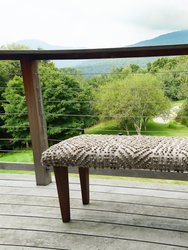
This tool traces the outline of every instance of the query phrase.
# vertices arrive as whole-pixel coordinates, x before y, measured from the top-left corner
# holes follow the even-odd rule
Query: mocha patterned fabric
[[[42,154],[42,164],[45,166],[73,167],[102,168],[147,169],[165,171],[188,171],[188,138],[167,137],[147,136],[134,136],[112,135],[81,135],[63,141],[51,147]]]

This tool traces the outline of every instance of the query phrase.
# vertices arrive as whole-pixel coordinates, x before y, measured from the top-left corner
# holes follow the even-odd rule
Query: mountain
[[[33,39],[26,39],[24,40],[20,40],[16,42],[19,44],[23,44],[35,50],[39,49],[54,50],[71,49],[68,47],[66,47],[58,45],[52,45],[41,40]]]
[[[72,47],[57,45],[53,45],[45,42],[41,40],[33,39],[26,39],[24,40],[20,40],[16,42],[16,43],[25,45],[34,50],[40,49],[51,50],[62,50],[75,49]],[[76,66],[81,64],[82,61],[80,59],[79,61],[73,60],[56,60],[55,62],[56,66],[60,68],[61,67],[76,67]]]
[[[178,31],[164,34],[156,37],[152,39],[142,41],[135,44],[133,45],[136,46],[146,46],[163,45],[180,44],[188,44],[188,30],[181,30],[183,31]]]
[[[81,70],[86,74],[92,73],[92,74],[101,72],[102,73],[106,73],[104,72],[110,73],[113,68],[125,66],[131,64],[137,64],[142,67],[145,67],[149,62],[153,61],[157,58],[155,57],[150,57],[146,58],[140,58],[110,59],[104,59],[88,61],[77,67]],[[153,46],[157,45],[184,44],[188,44],[188,30],[181,30],[183,31],[178,31],[165,34],[156,37],[152,39],[148,40],[141,41],[135,44],[129,46]]]
[[[188,43],[188,29],[186,30],[184,30],[163,34],[152,39],[141,41],[129,46],[149,46],[160,45],[179,44],[184,44]],[[74,49],[76,48],[66,46],[56,45],[52,45],[43,41],[35,39],[26,39],[24,40],[20,40],[15,43],[27,45],[29,47],[33,49],[37,49],[42,48],[40,49],[55,50],[70,49]],[[83,46],[82,48],[79,49],[83,49]]]
[[[55,61],[57,67],[73,67],[78,69],[82,71],[85,75],[89,77],[94,74],[101,73],[110,73],[113,68],[125,66],[131,64],[137,64],[144,68],[147,64],[147,63],[157,59],[153,57],[151,58],[140,58],[106,59],[84,60],[61,60]],[[188,29],[179,31],[168,33],[158,36],[152,39],[141,41],[137,43],[129,46],[151,46],[158,45],[181,44],[188,44]],[[75,49],[71,47],[65,47],[56,45],[52,45],[42,41],[38,40],[21,40],[16,43],[25,44],[33,49],[37,49],[39,48],[52,50],[67,49]]]
[[[126,66],[130,64],[137,64],[142,67],[144,67],[148,64],[147,63],[154,60],[154,58],[118,58],[114,59],[100,59],[86,60],[81,64],[76,66],[76,68],[83,72],[86,77],[89,78],[93,76],[93,75],[109,73],[114,69],[118,67],[122,67]]]

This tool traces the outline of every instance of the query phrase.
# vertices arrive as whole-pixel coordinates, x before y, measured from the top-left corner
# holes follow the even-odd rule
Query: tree
[[[147,69],[149,73],[156,73],[160,71],[162,69],[170,70],[174,69],[178,62],[176,58],[172,58],[162,57],[157,59],[153,62],[147,64]]]
[[[86,84],[83,87],[83,82],[81,82],[75,77],[67,76],[60,70],[55,67],[53,63],[47,62],[43,62],[39,65],[40,79],[42,88],[44,107],[48,128],[48,134],[50,138],[57,139],[63,139],[80,133],[79,128],[84,128],[89,125],[93,124],[93,117],[81,116],[87,114],[92,114],[91,104],[90,100],[91,96],[91,90],[90,86]],[[13,143],[17,143],[18,146],[19,139],[29,138],[29,133],[27,113],[22,78],[17,76],[8,82],[7,87],[3,95],[6,101],[3,105],[5,114],[3,117],[6,129],[14,139]]]
[[[16,76],[21,76],[21,72],[20,65],[19,61],[1,61],[0,64],[0,113],[3,114],[4,112],[3,103],[8,101],[6,99],[5,101],[4,94],[5,90],[7,87],[7,83],[11,80]],[[27,46],[14,43],[6,45],[4,45],[0,46],[0,50],[17,50],[30,49]],[[8,130],[6,129],[5,128],[4,123],[4,119],[2,119],[3,115],[1,115],[0,120],[0,124],[1,128],[0,133],[0,137],[3,138],[10,137],[8,133],[7,135]],[[0,143],[0,147],[4,149],[8,146],[10,149],[10,145],[7,142],[2,140]]]
[[[134,64],[130,64],[130,65],[123,67],[118,67],[114,68],[110,74],[103,74],[95,76],[88,80],[89,86],[90,84],[93,89],[96,89],[102,85],[104,85],[113,81],[117,81],[122,79],[123,80],[127,78],[130,74],[135,74],[144,73],[144,71],[143,69],[139,67],[139,65]]]
[[[178,99],[184,99],[188,98],[188,76],[187,72],[188,66],[188,56],[182,56],[177,58],[178,62],[178,63],[175,70],[176,70],[178,75],[177,79],[179,83],[180,87],[179,88],[178,95]]]
[[[188,99],[186,99],[186,100],[183,104],[181,108],[178,113],[177,118],[176,116],[176,121],[180,122],[182,124],[188,127]]]
[[[161,115],[165,113],[165,111],[169,109],[170,105],[168,98],[164,96],[164,92],[161,85],[156,77],[150,74],[144,74],[142,75],[131,75],[124,80],[118,81],[112,81],[112,82],[100,87],[99,88],[96,94],[96,103],[95,108],[101,119],[110,119],[114,118],[119,122],[120,128],[128,130],[128,125],[132,124],[139,135],[143,126],[146,127],[147,120],[158,115]]]
[[[14,78],[15,75],[19,75],[21,74],[19,62],[13,61],[1,61],[0,64],[0,113],[3,114],[4,112],[3,103],[7,101],[5,100],[4,96],[4,92],[7,87],[8,80],[9,81]],[[2,119],[3,115],[1,115],[0,118],[0,128],[1,126],[0,133],[0,138],[6,138],[10,137],[9,134],[6,133],[8,132],[4,127],[4,120]],[[0,142],[0,148],[3,149],[10,148],[9,142],[8,144],[7,141],[3,140],[2,140]]]
[[[151,63],[148,64],[147,67],[148,72],[155,74],[159,78],[162,83],[163,81],[163,86],[165,93],[165,95],[171,99],[172,100],[178,100],[185,99],[188,88],[188,78],[187,73],[188,61],[188,57],[186,56],[180,56],[182,57],[170,58],[160,58]]]
[[[6,101],[3,105],[4,110],[5,114],[2,117],[2,118],[4,122],[4,126],[2,127],[6,128],[6,131],[11,135],[13,139],[12,143],[21,146],[21,145],[28,146],[28,141],[24,139],[27,138],[29,139],[29,126],[28,122],[26,105],[23,86],[22,78],[19,76],[15,76],[14,78],[7,83],[7,87],[4,92],[3,95]]]
[[[13,43],[9,43],[11,44],[8,44],[0,46],[0,50],[28,50],[31,48],[23,44]]]
[[[48,125],[48,134],[54,138],[58,138],[63,139],[63,138],[78,134],[77,128],[84,128],[90,124],[91,118],[84,116],[86,114],[91,114],[91,103],[86,101],[91,98],[91,93],[90,89],[86,86],[82,87],[82,82],[80,82],[75,78],[71,76],[66,75],[57,69],[52,67],[50,72],[50,75],[46,74],[41,74],[41,83],[43,91],[44,104],[45,108],[45,112]]]

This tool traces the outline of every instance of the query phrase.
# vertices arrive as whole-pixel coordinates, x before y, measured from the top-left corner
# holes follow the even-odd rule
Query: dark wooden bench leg
[[[63,222],[69,222],[70,220],[70,206],[69,189],[68,171],[68,168],[59,166],[61,167],[54,167],[54,171],[55,175],[56,183],[58,194],[60,206],[61,213]]]
[[[82,199],[83,204],[89,204],[89,168],[84,168],[80,167],[79,169],[80,185],[81,185]]]

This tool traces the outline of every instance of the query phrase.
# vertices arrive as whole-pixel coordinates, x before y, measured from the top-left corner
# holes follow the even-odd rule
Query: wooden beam
[[[126,177],[150,178],[160,179],[179,180],[184,181],[188,181],[188,172],[181,173],[173,172],[165,172],[155,171],[145,170],[125,169],[121,169],[117,170],[107,168],[105,169],[101,169],[97,168],[99,169],[89,169],[90,175],[90,176],[95,175],[117,176]],[[30,163],[25,163],[5,162],[0,162],[0,170],[27,170],[29,171],[34,170],[34,164]],[[77,168],[73,167],[69,167],[69,171],[70,175],[72,173],[77,174],[78,170]]]
[[[34,169],[34,165],[33,163],[19,162],[0,162],[0,170],[17,170],[30,171],[34,171],[35,167]]]
[[[48,144],[46,128],[46,123],[44,118],[43,107],[42,96],[41,91],[38,74],[38,70],[37,61],[33,61],[29,59],[22,59],[21,62],[21,66],[24,84],[25,93],[29,120],[32,143],[33,152],[35,168],[36,178],[37,185],[48,185],[51,181],[51,177],[50,172],[41,165],[41,156],[42,152],[48,148]]]
[[[0,60],[21,60],[25,58],[29,58],[31,60],[53,60],[60,59],[64,60],[73,59],[77,60],[78,59],[93,59],[116,58],[133,58],[144,57],[165,56],[169,56],[188,55],[188,44],[180,44],[178,45],[169,45],[151,46],[133,47],[111,48],[89,49],[67,50],[23,50],[17,51],[0,50]]]

